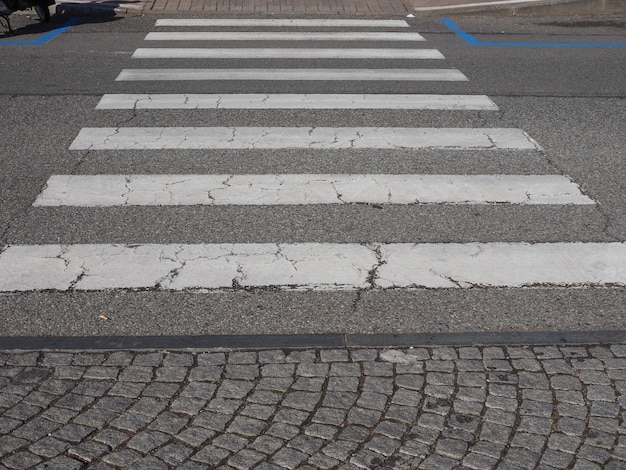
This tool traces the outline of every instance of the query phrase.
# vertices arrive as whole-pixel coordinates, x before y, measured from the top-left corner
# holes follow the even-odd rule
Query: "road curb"
[[[490,346],[600,344],[626,343],[626,330],[610,330],[604,331],[506,332],[421,333],[405,334],[343,334],[339,333],[278,335],[208,335],[186,336],[123,336],[93,337],[89,336],[71,337],[0,337],[0,350],[119,350],[160,349],[169,350],[192,349],[290,349],[313,348],[421,347],[430,346],[451,346],[455,347],[476,346]]]

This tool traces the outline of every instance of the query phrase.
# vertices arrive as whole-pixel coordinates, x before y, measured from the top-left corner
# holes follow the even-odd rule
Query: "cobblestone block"
[[[169,444],[156,451],[154,455],[156,456],[167,464],[171,466],[178,466],[186,460],[194,453],[194,449],[178,444]]]

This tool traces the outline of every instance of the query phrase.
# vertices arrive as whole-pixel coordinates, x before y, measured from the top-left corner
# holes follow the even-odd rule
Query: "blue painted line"
[[[0,46],[31,45],[41,45],[51,41],[52,40],[68,30],[79,22],[80,18],[74,17],[67,21],[62,27],[49,32],[37,39],[32,41],[9,41],[11,42],[0,41]]]
[[[441,22],[468,44],[472,46],[483,47],[567,47],[590,48],[626,48],[626,43],[543,43],[521,42],[483,42],[463,30],[450,19],[442,18]]]

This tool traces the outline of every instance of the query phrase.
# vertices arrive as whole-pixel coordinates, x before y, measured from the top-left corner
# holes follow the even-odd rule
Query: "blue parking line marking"
[[[463,30],[450,19],[442,18],[441,22],[468,44],[472,46],[483,47],[568,47],[591,48],[622,48],[626,47],[626,43],[543,43],[521,42],[483,42]]]
[[[32,41],[0,41],[0,46],[30,45],[41,45],[47,43],[68,30],[79,22],[80,18],[74,17],[69,20],[61,27],[52,31],[51,31],[37,39]]]

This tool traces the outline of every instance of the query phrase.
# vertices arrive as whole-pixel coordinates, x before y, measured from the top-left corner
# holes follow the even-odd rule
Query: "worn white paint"
[[[133,205],[144,206],[179,205],[284,205],[365,203],[370,204],[484,204],[497,203],[520,204],[595,204],[590,198],[582,194],[578,186],[565,177],[558,175],[402,175],[298,174],[262,175],[53,175],[34,203],[35,206],[74,206],[91,207]]]
[[[44,290],[163,289],[206,289],[263,288],[318,290],[421,288],[515,287],[536,286],[598,286],[613,285],[626,286],[626,243],[536,243],[398,244],[337,244],[301,243],[295,244],[116,245],[18,245],[6,247],[0,255],[0,292]]]
[[[425,94],[218,94],[104,94],[96,108],[100,109],[416,109],[439,110],[498,110],[497,105],[485,95],[447,95]]]
[[[375,42],[386,41],[407,41],[412,42],[425,40],[420,34],[413,32],[377,32],[365,31],[361,32],[355,31],[350,32],[340,31],[336,32],[270,31],[261,32],[245,31],[182,31],[178,32],[151,32],[146,35],[145,40],[160,41],[277,41],[371,41]]]
[[[499,1],[493,1],[470,3],[466,3],[459,5],[449,5],[437,6],[417,7],[413,9],[416,11],[436,11],[451,10],[463,8],[489,7],[493,7],[499,5],[507,5],[524,4],[527,6],[537,2],[541,2],[545,3],[545,0],[501,0]]]
[[[324,81],[468,81],[467,76],[455,69],[325,69],[197,69],[123,69],[115,80],[120,81],[178,81],[201,80],[273,80]]]
[[[378,20],[356,19],[253,19],[231,18],[205,18],[197,19],[157,19],[155,26],[160,27],[168,26],[169,27],[343,27],[366,27],[370,28],[374,27],[391,28],[396,27],[405,28],[410,26],[405,20]]]
[[[142,59],[225,59],[308,59],[406,59],[410,60],[433,59],[445,59],[442,53],[435,49],[377,48],[345,48],[341,49],[329,48],[137,48],[131,58]]]
[[[522,149],[531,150],[540,149],[539,145],[520,129],[508,128],[364,128],[251,127],[127,127],[123,128],[83,128],[70,146],[72,150],[187,149],[274,149],[297,148],[320,149],[360,149],[364,148],[407,149],[429,148],[498,150],[503,149]]]

